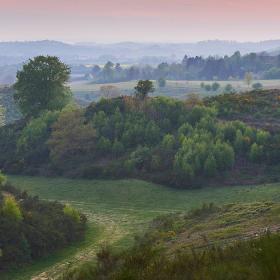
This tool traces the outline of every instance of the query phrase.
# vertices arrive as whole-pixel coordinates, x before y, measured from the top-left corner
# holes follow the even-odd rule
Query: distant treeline
[[[211,56],[207,58],[204,58],[200,56],[192,57],[185,56],[180,63],[173,63],[169,64],[164,62],[155,67],[149,65],[141,66],[137,65],[128,67],[123,67],[118,63],[115,64],[109,61],[102,67],[96,65],[87,72],[86,78],[101,83],[117,82],[133,80],[145,79],[160,80],[158,79],[181,80],[234,80],[243,79],[246,73],[251,72],[256,78],[265,79],[280,79],[280,55],[276,56],[271,56],[265,53],[261,54],[251,53],[247,55],[241,56],[240,52],[235,52],[232,56],[216,57]]]

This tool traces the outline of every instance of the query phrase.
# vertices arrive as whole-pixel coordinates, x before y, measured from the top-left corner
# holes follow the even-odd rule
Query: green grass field
[[[248,90],[247,86],[242,79],[239,81],[217,81],[221,86],[221,90],[214,92],[207,92],[200,87],[201,81],[167,81],[166,87],[161,89],[157,88],[156,87],[156,91],[151,95],[156,96],[156,95],[167,96],[182,99],[186,98],[187,94],[192,93],[198,93],[203,97],[205,96],[214,95],[222,93],[222,89],[229,83],[239,92]],[[104,84],[95,84],[91,82],[83,81],[81,82],[75,82],[71,83],[71,88],[77,98],[86,101],[94,101],[98,100],[101,96],[100,89]],[[129,95],[133,93],[136,85],[137,81],[131,81],[127,82],[112,83],[110,84],[115,86],[119,89],[122,94]],[[262,83],[265,89],[280,89],[280,80],[260,80],[252,82],[258,82]],[[204,81],[205,84],[212,84],[214,81]]]
[[[185,211],[198,207],[205,203],[213,202],[218,205],[233,203],[243,203],[269,201],[280,202],[279,184],[252,186],[245,186],[226,188],[207,188],[195,190],[177,190],[138,180],[75,180],[60,178],[52,178],[9,176],[9,180],[16,186],[34,195],[39,195],[41,199],[56,200],[70,203],[85,213],[89,220],[89,231],[86,240],[81,244],[77,244],[54,255],[41,260],[34,265],[30,265],[25,269],[14,272],[3,279],[29,279],[35,275],[40,275],[41,279],[47,276],[53,278],[70,264],[75,263],[93,258],[100,245],[104,243],[109,243],[117,249],[127,247],[133,240],[133,236],[146,228],[149,222],[155,217],[162,214]]]

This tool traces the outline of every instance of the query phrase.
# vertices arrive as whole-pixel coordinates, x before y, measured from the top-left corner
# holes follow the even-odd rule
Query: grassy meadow
[[[54,178],[9,176],[10,182],[33,195],[38,195],[43,199],[60,201],[69,203],[79,209],[87,215],[89,222],[89,229],[86,240],[80,244],[73,246],[44,259],[33,265],[28,266],[23,270],[13,272],[3,279],[44,279],[45,276],[54,278],[71,264],[93,258],[101,244],[110,244],[116,249],[121,249],[132,244],[134,235],[146,229],[149,221],[160,215],[175,212],[187,211],[199,207],[204,203],[214,202],[217,206],[232,203],[245,203],[269,201],[280,202],[279,184],[252,186],[242,186],[227,188],[207,188],[192,190],[177,190],[138,180],[76,180],[61,178]]]
[[[176,98],[182,99],[186,98],[187,94],[192,93],[199,93],[202,97],[211,95],[215,95],[221,93],[223,88],[228,84],[230,84],[234,87],[237,92],[247,91],[248,87],[243,80],[238,81],[217,81],[221,86],[220,90],[216,92],[208,92],[200,88],[201,81],[167,81],[165,88],[159,88],[157,87],[155,92],[150,96],[168,96]],[[121,82],[117,83],[101,84],[95,84],[91,82],[85,81],[75,82],[71,83],[71,88],[76,98],[80,99],[86,102],[97,101],[101,96],[100,87],[106,85],[114,85],[119,89],[122,94],[128,95],[132,94],[137,83],[137,81]],[[253,83],[258,82],[262,83],[264,89],[280,89],[280,80],[259,80],[257,81],[253,81]],[[215,81],[204,81],[205,84],[211,84]]]

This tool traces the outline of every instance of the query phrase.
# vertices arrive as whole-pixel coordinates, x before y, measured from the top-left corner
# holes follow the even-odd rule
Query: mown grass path
[[[120,229],[116,225],[114,221],[109,221],[109,222],[105,220],[100,223],[99,226],[102,225],[103,230],[101,232],[98,239],[96,239],[86,247],[81,248],[78,252],[73,255],[68,256],[64,259],[47,268],[41,273],[37,274],[36,272],[31,278],[33,280],[54,280],[59,278],[63,272],[73,265],[78,263],[87,261],[94,258],[99,249],[102,244],[107,243],[112,244],[118,241],[122,237],[122,233]]]
[[[9,178],[12,183],[23,190],[27,190],[31,195],[39,195],[41,199],[54,200],[70,203],[88,216],[90,227],[86,240],[80,244],[75,245],[25,268],[8,275],[6,279],[20,280],[31,279],[56,279],[70,265],[93,258],[101,245],[105,243],[111,244],[116,248],[123,248],[128,246],[132,243],[134,234],[142,232],[151,220],[158,215],[174,212],[186,211],[200,206],[204,203],[213,202],[218,205],[230,203],[243,203],[261,201],[271,201],[280,202],[280,184],[253,186],[245,186],[226,188],[207,188],[195,190],[177,190],[138,180],[75,180],[60,178],[53,178],[10,176]]]

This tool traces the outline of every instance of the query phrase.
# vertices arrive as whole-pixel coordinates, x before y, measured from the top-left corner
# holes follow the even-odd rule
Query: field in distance
[[[234,89],[238,92],[247,91],[248,87],[243,80],[237,81],[217,81],[220,85],[220,89],[214,92],[212,91],[207,91],[201,88],[201,81],[171,81],[167,80],[165,88],[158,88],[156,85],[156,91],[150,96],[167,96],[182,99],[186,98],[189,93],[198,93],[202,97],[219,94],[223,92],[223,88],[230,83]],[[118,88],[119,91],[124,95],[130,95],[134,93],[134,88],[138,81],[133,81],[125,82],[102,84],[97,84],[90,82],[86,81],[72,82],[70,85],[73,92],[76,98],[85,102],[97,101],[102,95],[100,88],[104,86],[112,85]],[[280,80],[256,80],[251,83],[261,83],[264,89],[280,89]],[[216,81],[205,81],[203,82],[206,86],[207,84],[211,85]]]
[[[95,230],[90,230],[86,242],[86,246],[78,244],[76,250],[70,250],[60,256],[55,255],[36,264],[28,266],[24,271],[17,271],[6,279],[20,280],[28,279],[32,276],[41,276],[33,279],[53,279],[69,264],[94,258],[99,246],[105,242],[113,245],[116,249],[126,247],[132,244],[134,234],[142,232],[153,218],[163,214],[186,211],[212,202],[218,205],[233,203],[251,203],[269,201],[280,203],[279,184],[252,186],[245,186],[226,188],[207,188],[192,190],[177,190],[138,180],[75,180],[60,178],[53,178],[10,176],[10,181],[16,186],[28,191],[31,195],[38,195],[43,199],[60,201],[71,204],[81,210],[87,215],[91,229],[97,226],[102,230],[98,237]]]

